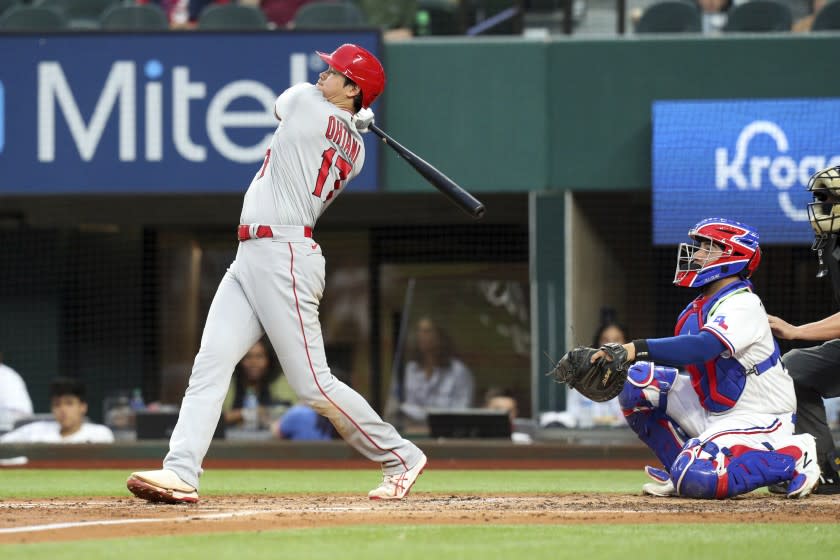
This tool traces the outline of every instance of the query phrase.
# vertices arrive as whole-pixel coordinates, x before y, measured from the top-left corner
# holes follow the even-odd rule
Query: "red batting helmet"
[[[317,52],[320,58],[330,66],[357,84],[362,91],[362,106],[367,109],[384,90],[386,80],[384,70],[378,59],[371,53],[363,48],[353,44],[343,44],[330,54]]]

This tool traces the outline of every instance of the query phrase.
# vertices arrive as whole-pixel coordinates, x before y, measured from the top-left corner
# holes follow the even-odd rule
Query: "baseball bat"
[[[396,141],[375,124],[371,123],[368,128],[382,139],[384,143],[390,147],[416,170],[431,184],[462,210],[477,220],[484,216],[485,208],[483,204],[436,168]]]

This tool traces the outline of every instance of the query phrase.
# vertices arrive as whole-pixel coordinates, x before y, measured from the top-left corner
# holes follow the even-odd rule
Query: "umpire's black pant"
[[[818,346],[788,351],[782,358],[784,364],[793,380],[797,399],[797,412],[796,433],[809,433],[816,438],[817,453],[821,465],[825,463],[831,454],[832,461],[836,456],[834,441],[827,421],[825,408],[822,398],[840,397],[840,339],[835,339]]]

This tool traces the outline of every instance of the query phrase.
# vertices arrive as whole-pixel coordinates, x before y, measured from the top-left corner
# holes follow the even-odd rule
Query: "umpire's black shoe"
[[[819,484],[813,493],[820,495],[831,495],[840,494],[840,481],[838,478],[837,473],[833,473],[833,477],[829,476],[821,475]]]
[[[821,472],[820,481],[818,487],[814,492],[815,494],[826,495],[831,495],[840,494],[840,473],[838,473],[837,468],[840,464],[840,459],[837,458],[836,451],[831,451],[821,465]]]

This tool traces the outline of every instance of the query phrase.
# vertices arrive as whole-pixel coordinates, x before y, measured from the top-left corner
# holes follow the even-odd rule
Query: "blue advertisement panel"
[[[807,244],[813,239],[806,208],[812,198],[806,189],[809,177],[816,171],[830,165],[840,165],[840,99],[786,99],[780,100],[661,101],[653,103],[653,204],[654,244],[671,245],[686,241],[686,234],[691,225],[706,217],[726,217],[744,222],[757,229],[762,243],[787,244]]]
[[[330,52],[343,43],[353,42],[381,56],[379,32],[366,30],[337,33],[211,33],[199,32],[125,35],[105,34],[0,36],[0,194],[97,193],[185,193],[244,192],[263,159],[277,122],[272,114],[275,97],[293,83],[314,82],[325,67],[315,51]],[[380,142],[366,134],[366,160],[362,173],[348,186],[351,191],[377,190]]]

